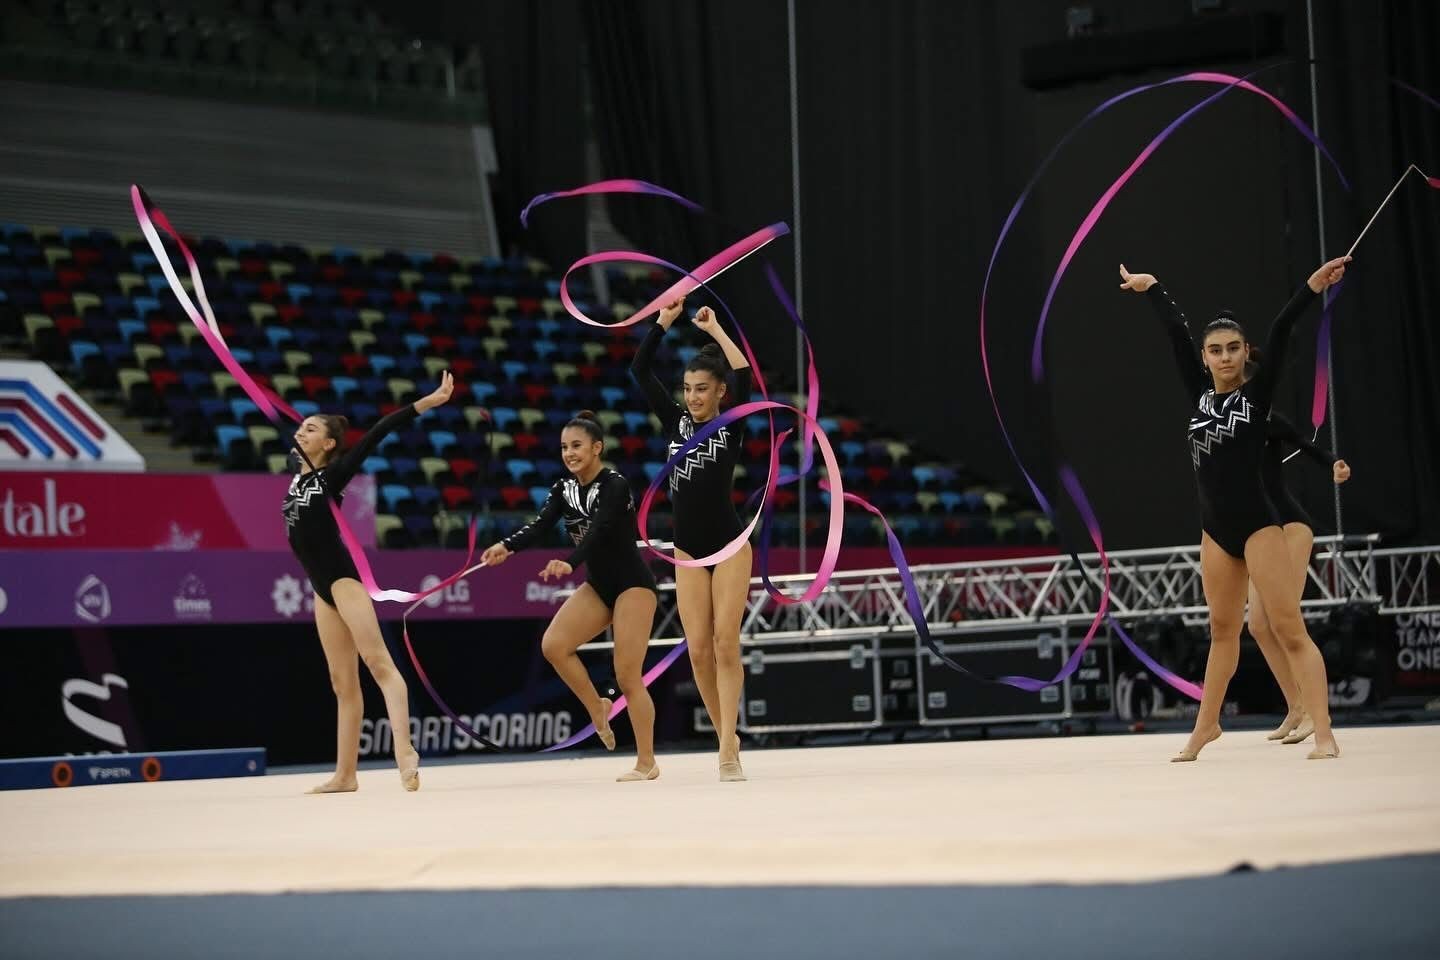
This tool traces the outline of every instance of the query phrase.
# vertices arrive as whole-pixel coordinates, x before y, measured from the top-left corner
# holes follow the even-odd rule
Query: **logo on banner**
[[[6,592],[3,588],[0,588],[0,614],[4,613],[8,606],[8,596]]]
[[[423,602],[429,609],[437,609],[444,605],[445,612],[453,614],[466,614],[473,613],[469,583],[464,580],[460,580],[427,597]],[[432,589],[442,583],[442,578],[432,574],[423,577],[420,586],[421,592]]]
[[[275,580],[271,596],[276,613],[289,618],[294,617],[302,611],[314,612],[314,599],[308,579],[304,582],[303,589],[301,582],[289,574],[285,574]]]
[[[1396,666],[1400,671],[1408,673],[1427,671],[1440,671],[1440,614],[1431,613],[1397,614],[1395,621],[1396,627],[1395,634],[1397,643]]]
[[[168,539],[156,545],[154,549],[164,551],[190,551],[199,548],[203,537],[203,530],[186,531],[177,523],[173,521],[169,524]]]
[[[82,619],[92,623],[100,623],[111,614],[111,600],[107,585],[95,575],[91,573],[82,581],[75,594],[75,613]]]
[[[128,682],[119,675],[107,673],[102,676],[103,685],[82,679],[71,679],[64,682],[61,689],[63,710],[68,720],[82,731],[112,746],[124,749],[127,744],[124,732],[120,725],[91,714],[74,702],[76,698],[87,698],[107,703],[111,699],[111,687],[128,690]]]
[[[0,503],[0,524],[8,536],[18,538],[84,537],[85,533],[85,509],[80,503],[59,501],[55,480],[47,478],[43,482],[43,498],[41,502],[17,500],[14,489],[7,489]]]
[[[176,617],[183,620],[210,620],[212,616],[212,603],[208,596],[205,583],[194,573],[188,575],[180,582],[177,594],[173,597],[174,610]]]
[[[556,595],[562,590],[571,591],[575,589],[575,585],[569,581],[563,585],[557,584],[553,585],[532,581],[528,581],[526,587],[526,602],[544,603],[554,605],[560,602]]]

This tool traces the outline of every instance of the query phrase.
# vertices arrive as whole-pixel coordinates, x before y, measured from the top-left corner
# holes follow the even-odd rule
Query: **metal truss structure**
[[[1103,567],[1099,555],[1053,556],[914,567],[912,571],[929,628],[936,635],[953,635],[1003,626],[1087,624],[1095,618],[1101,582],[1108,575],[1110,590],[1109,613],[1124,623],[1155,616],[1178,616],[1195,625],[1206,619],[1198,546],[1110,552]],[[1440,611],[1440,545],[1378,550],[1379,535],[1361,537],[1319,538],[1311,560],[1303,609],[1311,617],[1347,603],[1374,604],[1384,614]],[[778,643],[913,633],[900,578],[895,568],[836,572],[826,590],[812,601],[778,604],[755,579],[742,621],[742,639]],[[683,636],[674,597],[674,584],[664,584],[653,635],[657,642],[677,643]],[[808,575],[772,577],[776,588],[797,597],[812,580]]]

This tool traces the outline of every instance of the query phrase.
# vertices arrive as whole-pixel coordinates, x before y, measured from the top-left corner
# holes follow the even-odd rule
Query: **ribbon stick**
[[[1351,256],[1361,240],[1365,235],[1395,194],[1408,175],[1413,172],[1419,175],[1432,189],[1440,189],[1440,178],[1431,177],[1412,162],[1400,176],[1350,247],[1346,254],[1347,258]]]
[[[1348,182],[1328,148],[1289,106],[1249,81],[1271,65],[1246,77],[1210,72],[1190,73],[1158,83],[1141,85],[1114,96],[1091,110],[1055,144],[1042,160],[1011,207],[993,247],[984,278],[980,302],[979,325],[981,363],[996,422],[1010,454],[1035,499],[1052,522],[1058,521],[1054,508],[1026,466],[1007,427],[998,400],[988,354],[987,320],[988,292],[1001,249],[1040,178],[1059,155],[1064,146],[1102,113],[1135,95],[1169,84],[1193,82],[1226,84],[1223,94],[1233,87],[1262,96],[1327,158],[1341,183],[1348,189]],[[1161,141],[1215,99],[1213,95],[1185,112],[1153,141],[1093,208],[1073,240],[1047,294],[1032,350],[1032,379],[1039,381],[1043,375],[1042,345],[1045,320],[1060,278],[1072,255],[1115,194],[1150,157]],[[1168,672],[1140,649],[1114,617],[1107,614],[1109,624],[1121,641],[1161,678],[1180,691],[1196,697],[1199,687]],[[1072,497],[1079,506],[1084,494],[1074,473],[1066,468],[1061,481],[1074,486]],[[1090,512],[1087,522],[1098,550],[1100,541],[1098,520]],[[1101,584],[1102,596],[1108,595],[1108,559],[1101,556],[1106,584]],[[1088,579],[1092,577],[1073,550],[1070,558]]]

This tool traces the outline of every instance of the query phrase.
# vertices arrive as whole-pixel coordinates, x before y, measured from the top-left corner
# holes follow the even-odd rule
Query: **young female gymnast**
[[[542,579],[569,577],[583,563],[586,567],[586,582],[567,599],[555,615],[542,640],[543,654],[585,707],[605,748],[614,750],[615,738],[608,721],[613,701],[600,697],[576,651],[608,626],[614,626],[614,663],[617,680],[626,698],[636,740],[637,756],[635,767],[616,778],[621,782],[656,780],[660,774],[653,747],[654,706],[643,681],[643,665],[657,603],[656,584],[637,547],[636,509],[628,480],[601,463],[604,433],[594,414],[583,410],[562,429],[561,456],[571,475],[555,482],[536,519],[486,550],[482,559],[492,567],[533,543],[562,519],[575,548],[565,560],[551,560],[540,573]]]
[[[740,623],[748,598],[753,550],[747,542],[736,554],[710,568],[676,567],[677,598],[696,683],[718,740],[720,781],[744,781],[736,729],[744,675],[740,652]],[[654,355],[662,338],[682,312],[684,298],[662,309],[659,318],[638,349],[630,369],[669,438],[672,457],[697,430],[718,415],[723,399],[744,402],[751,393],[752,375],[747,359],[724,331],[709,306],[698,310],[692,323],[714,339],[686,365],[683,382],[684,406],[679,405],[653,372]],[[734,471],[745,436],[742,422],[726,425],[686,457],[671,473],[669,491],[673,507],[675,556],[691,561],[712,555],[739,536],[743,528],[732,501]],[[727,381],[733,373],[733,391]]]
[[[1152,274],[1132,274],[1121,264],[1121,289],[1146,293],[1170,335],[1184,385],[1196,405],[1188,430],[1202,517],[1201,561],[1203,586],[1210,613],[1211,641],[1202,700],[1191,737],[1174,761],[1194,761],[1203,747],[1220,736],[1219,715],[1228,683],[1236,667],[1248,585],[1252,583],[1265,609],[1269,625],[1293,667],[1305,708],[1315,726],[1316,746],[1309,759],[1335,758],[1340,753],[1330,726],[1324,660],[1307,634],[1299,606],[1302,582],[1296,574],[1283,531],[1283,521],[1264,490],[1261,463],[1275,384],[1295,322],[1317,295],[1343,277],[1348,257],[1329,261],[1314,272],[1280,312],[1271,328],[1266,353],[1270,359],[1247,383],[1244,373],[1251,349],[1243,331],[1233,318],[1221,317],[1205,327],[1199,365],[1182,311]]]
[[[316,415],[305,418],[293,436],[301,467],[290,483],[282,508],[290,546],[308,576],[315,593],[315,619],[337,703],[337,756],[334,776],[308,793],[354,792],[358,787],[356,773],[363,708],[357,660],[363,660],[383,695],[394,737],[396,760],[405,791],[419,790],[419,755],[409,738],[408,690],[382,638],[372,602],[343,543],[328,502],[341,502],[344,489],[384,436],[411,423],[417,416],[450,400],[454,387],[452,375],[445,371],[435,392],[384,417],[352,448],[346,449],[343,442],[349,425],[344,416]]]

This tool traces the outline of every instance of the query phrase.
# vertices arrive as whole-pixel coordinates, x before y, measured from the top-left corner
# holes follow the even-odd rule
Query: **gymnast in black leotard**
[[[385,435],[413,421],[418,415],[447,401],[453,392],[453,377],[446,371],[437,391],[382,418],[352,449],[343,448],[348,422],[342,416],[308,416],[295,431],[294,448],[301,465],[286,494],[283,512],[290,545],[309,578],[315,593],[315,618],[337,702],[337,756],[335,776],[309,793],[351,792],[358,788],[356,773],[363,708],[357,661],[362,659],[383,694],[395,740],[395,756],[405,790],[419,789],[418,754],[407,735],[410,729],[407,688],[381,636],[373,604],[341,539],[329,502],[340,503],[344,489]]]
[[[718,738],[720,780],[745,780],[738,756],[737,711],[744,677],[739,648],[740,621],[748,600],[752,550],[746,542],[737,553],[711,567],[676,566],[677,599],[696,683]],[[719,415],[721,402],[728,397],[741,404],[749,398],[753,380],[748,361],[720,325],[709,306],[698,309],[692,323],[714,339],[685,367],[682,407],[653,373],[653,359],[660,340],[683,311],[684,298],[664,308],[639,348],[630,369],[668,437],[671,457],[705,424]],[[706,559],[740,536],[743,529],[732,502],[734,474],[744,437],[742,421],[725,426],[688,454],[670,475],[670,494],[674,511],[675,557],[681,560]],[[733,372],[733,391],[727,382]]]
[[[1221,316],[1204,328],[1199,363],[1181,311],[1152,274],[1132,274],[1121,265],[1122,289],[1146,293],[1169,333],[1187,394],[1196,407],[1189,424],[1190,453],[1196,474],[1202,521],[1201,556],[1202,581],[1210,614],[1211,643],[1202,699],[1191,738],[1174,760],[1193,761],[1204,746],[1220,736],[1219,718],[1225,692],[1237,664],[1248,581],[1253,583],[1269,615],[1269,621],[1299,680],[1306,708],[1315,723],[1317,748],[1308,755],[1314,760],[1339,756],[1328,715],[1328,691],[1323,660],[1307,633],[1299,606],[1301,591],[1285,541],[1281,517],[1264,490],[1261,466],[1265,435],[1275,384],[1295,322],[1317,295],[1342,277],[1348,257],[1324,263],[1289,301],[1273,323],[1268,342],[1270,360],[1247,382],[1244,375],[1251,350],[1242,328],[1231,316]]]
[[[1266,439],[1261,468],[1265,489],[1282,522],[1287,549],[1292,561],[1292,572],[1298,577],[1302,592],[1307,577],[1314,536],[1313,524],[1307,513],[1290,492],[1284,481],[1283,466],[1292,448],[1331,470],[1334,484],[1344,483],[1350,476],[1350,467],[1330,452],[1302,436],[1292,423],[1277,411],[1272,410],[1266,425]],[[1281,725],[1267,735],[1267,739],[1292,744],[1303,742],[1314,732],[1313,724],[1305,712],[1299,686],[1289,660],[1270,626],[1263,602],[1252,584],[1249,589],[1247,625],[1282,691],[1287,705],[1287,714]]]
[[[552,559],[540,573],[542,579],[569,577],[583,563],[587,579],[559,608],[542,640],[542,652],[585,707],[605,748],[613,751],[616,740],[608,722],[613,702],[599,696],[576,650],[613,624],[615,677],[626,698],[637,745],[637,764],[616,779],[621,782],[654,780],[660,775],[653,748],[654,706],[643,681],[643,666],[657,602],[656,584],[637,547],[636,512],[631,486],[621,474],[601,464],[604,433],[593,412],[581,411],[561,432],[561,455],[571,476],[556,481],[536,518],[486,550],[482,559],[490,566],[501,564],[513,553],[533,545],[561,519],[574,546],[566,559]]]

